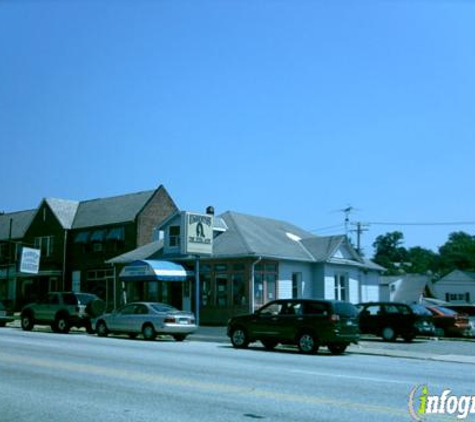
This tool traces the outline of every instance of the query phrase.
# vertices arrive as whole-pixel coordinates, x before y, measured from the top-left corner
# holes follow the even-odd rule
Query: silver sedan
[[[134,338],[141,333],[146,340],[154,340],[158,334],[170,335],[177,341],[182,341],[190,334],[196,331],[195,317],[192,313],[181,311],[167,304],[152,302],[133,302],[112,313],[103,315],[97,318],[95,322],[96,331],[98,336],[105,337],[110,333],[117,334],[128,334],[130,338]]]

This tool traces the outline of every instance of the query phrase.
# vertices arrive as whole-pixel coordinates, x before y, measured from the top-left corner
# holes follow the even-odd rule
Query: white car
[[[170,335],[177,341],[182,341],[190,334],[196,331],[195,317],[192,313],[179,310],[169,305],[155,302],[133,302],[126,305],[114,312],[100,316],[95,322],[96,332],[98,336],[105,337],[110,333],[117,334],[128,334],[130,338],[134,338],[141,333],[145,340],[154,340],[158,334]]]

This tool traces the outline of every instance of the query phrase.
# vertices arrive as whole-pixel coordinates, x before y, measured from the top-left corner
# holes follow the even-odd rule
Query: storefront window
[[[246,303],[245,290],[244,278],[242,273],[236,273],[234,274],[233,275],[233,304],[237,306],[245,305]]]
[[[216,278],[216,287],[217,291],[216,293],[217,305],[221,307],[224,307],[228,305],[228,299],[227,301],[228,295],[228,279],[227,275],[217,275]]]
[[[254,303],[256,307],[262,306],[264,303],[264,286],[262,273],[255,273],[254,280]]]

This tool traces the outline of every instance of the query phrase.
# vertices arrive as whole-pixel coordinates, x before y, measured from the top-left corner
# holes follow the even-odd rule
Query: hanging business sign
[[[183,247],[182,252],[183,254],[204,255],[208,255],[212,254],[213,246],[213,224],[214,226],[213,216],[209,214],[203,214],[188,212],[184,212],[182,215],[182,224],[184,235],[182,245]]]
[[[19,272],[24,273],[34,274],[38,274],[39,270],[40,263],[41,249],[36,249],[25,247],[21,248],[21,254],[19,268]]]

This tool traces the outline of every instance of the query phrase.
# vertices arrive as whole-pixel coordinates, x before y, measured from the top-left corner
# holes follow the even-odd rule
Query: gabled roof
[[[305,247],[312,255],[317,262],[324,262],[333,257],[336,251],[342,244],[346,242],[346,238],[343,234],[338,236],[330,236],[320,237],[314,236],[302,239],[302,243]]]
[[[74,201],[55,198],[46,198],[45,201],[49,206],[64,229],[71,229],[79,205],[79,201]]]
[[[0,214],[0,240],[8,240],[10,235],[10,220],[12,220],[12,228],[11,239],[19,239],[23,238],[25,233],[29,226],[37,210],[25,210],[27,211],[22,211],[4,214]]]
[[[106,198],[102,198],[80,202],[77,211],[72,227],[74,229],[115,224],[134,221],[137,215],[152,197],[157,190],[150,190],[141,192]]]
[[[229,229],[215,239],[214,246],[213,257],[216,258],[234,256],[260,256],[270,258],[304,261],[313,261],[313,257],[309,253],[302,245],[299,240],[306,237],[314,235],[287,222],[228,211],[219,216],[226,224]]]

